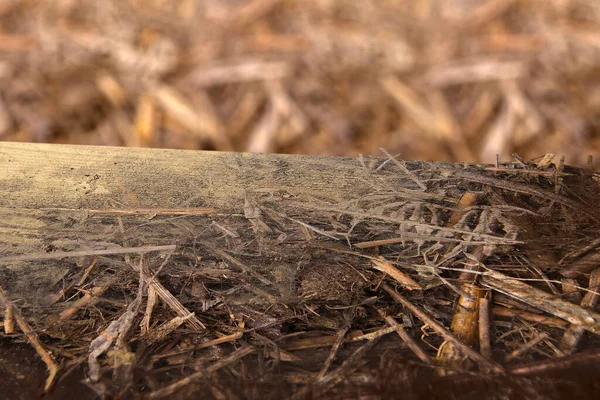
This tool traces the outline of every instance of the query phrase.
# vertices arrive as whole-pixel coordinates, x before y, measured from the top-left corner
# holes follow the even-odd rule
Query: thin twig
[[[147,335],[150,330],[150,325],[152,313],[156,304],[157,296],[156,292],[151,285],[148,285],[147,290],[147,298],[146,307],[143,319],[140,323],[142,335]]]
[[[404,173],[424,191],[427,190],[427,186],[413,173],[405,167],[404,163],[403,163],[399,161],[386,150],[384,148],[380,147],[379,149],[395,163]]]
[[[290,217],[284,216],[286,218],[294,222],[299,224],[304,227],[313,231],[320,234],[335,240],[337,241],[341,240],[341,239],[331,235],[324,231],[298,220]]]
[[[87,250],[67,252],[39,253],[33,253],[25,255],[12,256],[8,256],[0,258],[0,262],[19,261],[28,261],[49,260],[60,259],[70,257],[94,256],[109,255],[143,253],[159,251],[173,251],[176,249],[176,245],[161,245],[157,246],[145,246],[126,248],[120,248],[97,250]]]
[[[506,357],[505,361],[509,362],[510,361],[524,354],[535,347],[536,345],[545,340],[549,337],[548,333],[542,332],[533,339],[508,355]]]
[[[142,279],[140,279],[138,293],[136,297],[127,307],[125,311],[118,319],[111,322],[108,327],[91,342],[88,352],[88,384],[101,396],[106,394],[106,387],[101,381],[100,364],[97,359],[113,345],[114,341],[126,335],[130,328],[136,315],[137,315],[141,304],[143,289],[145,285]]]
[[[268,286],[272,286],[274,284],[254,271],[246,265],[234,257],[229,254],[225,251],[217,248],[209,244],[204,242],[203,245],[209,249],[213,253],[219,257],[223,258],[225,261],[233,264],[239,268],[244,272],[260,281],[262,283]]]
[[[192,313],[169,291],[159,282],[158,278],[150,276],[148,272],[143,265],[138,266],[136,267],[132,262],[131,267],[136,271],[140,272],[137,268],[143,269],[141,275],[143,279],[169,307],[176,312],[177,315],[181,317],[187,317]],[[194,315],[185,320],[186,322],[196,330],[202,330],[206,328],[202,322]]]
[[[14,323],[15,325],[15,321],[14,312],[12,306],[11,307],[10,305],[5,307],[4,321],[4,331],[6,335],[10,335],[10,334],[14,333],[15,328]]]
[[[238,349],[229,355],[224,357],[205,369],[194,373],[168,386],[149,394],[148,398],[155,399],[165,397],[171,395],[180,389],[191,384],[191,383],[204,377],[208,374],[215,372],[224,367],[250,354],[255,350],[249,346]]]
[[[400,284],[404,287],[409,290],[423,290],[420,284],[413,280],[412,278],[395,267],[389,262],[382,257],[380,257],[380,260],[372,260],[374,265],[374,269],[384,272],[390,276]]]
[[[424,312],[405,298],[397,293],[395,290],[386,284],[382,284],[382,288],[396,300],[408,309],[420,319],[432,328],[446,340],[458,348],[461,352],[486,369],[499,373],[503,373],[504,369],[499,365],[483,357],[483,356],[464,344],[445,328],[430,317]]]
[[[509,372],[515,375],[526,376],[537,375],[557,371],[568,370],[581,365],[597,366],[600,361],[600,349],[595,349],[584,353],[580,353],[563,357],[548,359],[526,364],[509,367]]]
[[[51,355],[47,352],[34,331],[26,320],[22,316],[20,312],[12,303],[6,295],[3,289],[0,286],[0,301],[5,309],[11,309],[15,320],[17,324],[26,337],[29,342],[36,351],[45,364],[48,370],[48,376],[45,382],[44,388],[44,392],[47,392],[52,386],[59,368]]]
[[[595,221],[600,223],[600,219],[589,210],[584,208],[579,204],[569,198],[560,195],[553,192],[547,192],[537,189],[533,186],[504,180],[496,178],[478,175],[474,173],[462,171],[456,171],[453,177],[468,181],[477,182],[482,184],[515,192],[552,200],[564,205],[572,209],[582,212]]]
[[[94,287],[91,291],[89,291],[83,296],[72,304],[71,306],[60,313],[59,320],[65,321],[71,318],[82,308],[88,305],[92,305],[99,301],[99,297],[102,293],[108,289],[108,285]]]
[[[400,337],[420,360],[428,364],[434,365],[431,359],[419,345],[413,339],[400,324],[398,324],[394,318],[385,314],[385,312],[381,309],[377,309],[377,311],[385,320],[390,326],[392,326]]]

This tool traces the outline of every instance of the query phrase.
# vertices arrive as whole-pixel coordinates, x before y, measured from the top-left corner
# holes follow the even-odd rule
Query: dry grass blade
[[[476,6],[475,6],[469,16],[469,24],[474,27],[480,25],[490,22],[506,12],[516,4],[516,0],[488,0]]]
[[[148,286],[147,293],[147,298],[146,307],[145,311],[144,316],[140,324],[142,335],[146,335],[149,333],[152,314],[157,300],[157,296],[156,292],[152,286]]]
[[[582,295],[578,288],[579,284],[576,279],[572,278],[567,278],[563,277],[561,280],[561,285],[562,293],[564,298],[572,303],[580,303],[582,299]]]
[[[202,322],[185,307],[181,303],[172,293],[163,286],[155,276],[151,276],[148,272],[144,270],[144,266],[135,267],[131,264],[132,268],[137,271],[137,267],[142,269],[141,275],[146,284],[153,289],[160,298],[180,317],[186,318],[185,320],[190,326],[196,330],[202,330],[206,328]]]
[[[395,280],[403,286],[409,290],[424,290],[419,284],[406,274],[399,270],[395,267],[389,262],[382,257],[378,260],[372,259],[373,264],[375,269],[384,272],[389,275]]]
[[[289,145],[300,139],[301,135],[305,133],[309,125],[309,122],[305,114],[284,88],[283,83],[279,81],[267,81],[265,84],[274,108],[278,113],[289,128],[288,135],[281,131],[277,138],[277,146],[284,146]]]
[[[339,242],[340,239],[320,229],[314,227],[310,225],[296,219],[289,217],[285,217],[288,219],[296,223],[301,225],[301,226],[306,228],[319,234],[335,240]]]
[[[382,78],[380,82],[382,86],[407,112],[424,131],[434,133],[436,130],[435,120],[436,121],[435,115],[429,109],[416,93],[406,85],[396,78],[392,76]]]
[[[427,190],[427,186],[412,172],[408,169],[404,163],[396,159],[397,156],[392,156],[388,151],[383,148],[379,149],[396,164],[401,170],[405,174],[414,182],[418,185],[420,189],[424,191]]]
[[[501,111],[487,133],[484,142],[481,152],[481,156],[483,160],[490,161],[497,155],[502,158],[506,158],[508,155],[514,128],[516,123],[516,117],[511,107],[504,105]]]
[[[215,346],[226,343],[233,342],[243,337],[244,333],[242,332],[236,332],[229,335],[222,336],[216,339],[207,340],[202,343],[195,345],[192,347],[186,347],[180,350],[176,350],[172,351],[164,352],[160,354],[156,354],[152,356],[152,360],[154,361],[171,357],[185,354],[189,354],[191,352],[207,348],[212,348]],[[219,353],[219,357],[223,355]]]
[[[106,329],[101,332],[90,344],[88,352],[88,383],[99,396],[103,397],[107,396],[109,391],[107,385],[101,379],[100,364],[97,359],[104,353],[117,341],[116,348],[122,347],[124,340],[124,336],[128,333],[139,310],[142,300],[142,295],[145,284],[140,278],[138,295],[127,307],[121,316],[116,320],[111,322]]]
[[[4,320],[3,319],[4,326],[3,326],[5,334],[8,335],[13,334],[15,330],[15,321],[14,312],[12,306],[11,307],[10,305],[5,307]]]
[[[12,126],[12,121],[2,97],[0,97],[0,137],[1,137],[6,133],[7,133]]]
[[[47,297],[47,302],[50,304],[54,304],[60,300],[65,298],[68,293],[75,287],[82,287],[87,279],[89,275],[94,268],[98,261],[98,258],[94,258],[94,259],[86,269],[81,277],[78,282],[74,282],[67,286],[62,288],[58,293],[52,294]]]
[[[480,351],[483,356],[488,359],[492,358],[491,340],[490,329],[490,313],[489,300],[485,297],[479,299],[479,316],[478,323],[479,341]]]
[[[337,336],[323,336],[319,337],[315,337],[300,339],[291,340],[285,343],[284,348],[288,351],[301,350],[332,346],[335,342],[337,340]]]
[[[378,337],[384,336],[396,331],[396,328],[389,326],[391,327],[385,327],[369,333],[364,334],[360,334],[356,336],[351,336],[348,342],[355,342],[365,340],[372,340]]]
[[[539,189],[534,188],[525,184],[512,182],[508,182],[498,179],[492,177],[476,176],[468,172],[459,171],[455,174],[461,178],[472,181],[518,193],[526,194],[540,198],[546,198],[555,201],[568,207],[581,212],[598,222],[598,218],[589,211],[581,207],[581,205],[567,197],[558,195],[555,193],[549,193]]]
[[[156,108],[153,99],[147,95],[141,96],[141,98],[137,106],[135,121],[135,136],[138,146],[149,146],[155,142],[155,134],[157,129],[156,122]]]
[[[266,153],[271,152],[275,149],[276,137],[281,123],[279,114],[273,107],[269,107],[265,112],[263,116],[250,136],[247,144],[246,151],[258,153]]]
[[[589,252],[600,245],[600,237],[593,240],[589,243],[582,247],[570,252],[563,257],[560,261],[561,265],[566,261],[572,260],[576,259]],[[569,269],[574,269],[577,273],[577,263],[575,265],[567,269],[567,273],[570,272]]]
[[[591,310],[595,309],[599,299],[600,285],[600,268],[596,268],[592,273],[589,280],[589,292],[586,293],[581,301],[580,306]],[[583,335],[584,331],[583,327],[576,325],[570,325],[563,335],[559,348],[566,354],[572,354],[576,349]]]
[[[468,208],[476,204],[479,197],[478,193],[469,192],[465,192],[460,198],[456,205],[456,209],[452,213],[447,221],[446,226],[455,226],[461,219],[466,213]]]
[[[213,208],[167,208],[166,209],[160,208],[120,208],[118,209],[93,209],[85,210],[90,216],[101,215],[144,215],[208,215],[215,214],[216,210]]]
[[[149,331],[147,338],[148,342],[154,342],[158,341],[167,337],[176,329],[191,318],[195,317],[193,312],[188,315],[183,317],[178,316],[173,318],[169,321]]]
[[[25,261],[50,260],[61,259],[71,257],[94,256],[125,254],[140,254],[158,251],[173,251],[176,249],[176,245],[164,245],[160,246],[145,246],[126,248],[120,248],[100,250],[87,250],[66,252],[40,253],[35,253],[18,256],[6,256],[0,258],[0,262]]]
[[[195,349],[199,349],[206,348],[214,346],[221,344],[235,341],[239,339],[243,336],[243,332],[237,332],[232,334],[208,341],[197,346],[195,346]]]
[[[536,335],[536,337],[511,353],[506,357],[506,361],[508,362],[514,359],[519,357],[534,348],[538,344],[548,339],[549,335],[545,332]]]
[[[95,82],[99,89],[102,93],[112,104],[114,106],[118,108],[124,106],[127,102],[127,95],[124,88],[122,86],[116,79],[115,77],[109,74],[102,72],[96,77]]]
[[[581,327],[595,334],[600,334],[600,315],[595,312],[570,303],[564,300],[542,291],[516,279],[495,271],[490,270],[482,275],[482,281],[483,285],[514,298],[557,317],[561,318],[573,324]]]
[[[251,269],[246,265],[234,257],[230,255],[226,252],[222,250],[209,245],[204,244],[210,251],[219,257],[228,262],[238,267],[244,272],[260,281],[262,283],[268,286],[272,286],[274,284],[262,276]]]
[[[562,319],[557,318],[525,311],[518,309],[502,307],[503,306],[494,306],[491,311],[493,316],[512,318],[521,318],[526,321],[551,327],[560,328],[567,328],[568,323]]]
[[[99,297],[103,294],[102,293],[108,289],[109,285],[104,285],[95,287],[91,290],[84,294],[81,298],[74,302],[71,306],[60,313],[59,320],[66,320],[70,319],[82,308],[89,305],[92,305],[99,301]]]
[[[433,361],[431,359],[406,331],[402,326],[395,321],[395,319],[390,316],[387,316],[383,310],[377,308],[377,311],[385,320],[390,326],[392,326],[400,337],[420,360],[428,364],[433,364]]]
[[[280,0],[253,0],[248,2],[244,5],[237,8],[231,18],[236,25],[244,25],[262,17],[269,13],[271,11],[282,1]]]

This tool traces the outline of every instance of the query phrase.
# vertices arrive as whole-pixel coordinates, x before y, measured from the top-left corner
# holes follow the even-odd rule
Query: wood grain
[[[377,174],[377,179],[372,172],[363,168],[356,158],[280,155],[174,150],[15,143],[0,143],[0,208],[49,208],[98,209],[109,207],[177,208],[186,207],[213,207],[222,212],[240,211],[244,203],[245,192],[256,190],[284,190],[299,191],[334,200],[357,196],[371,189],[373,179],[390,188],[400,187],[415,188],[415,184],[398,174]]]

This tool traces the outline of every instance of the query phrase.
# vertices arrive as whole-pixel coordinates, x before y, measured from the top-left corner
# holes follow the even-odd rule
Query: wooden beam
[[[363,168],[357,159],[332,157],[236,153],[178,150],[14,143],[0,143],[0,207],[15,208],[80,208],[99,209],[109,207],[171,208],[194,207],[214,207],[221,212],[240,211],[243,206],[246,192],[260,190],[271,191],[286,190],[299,191],[330,199],[345,199],[357,196],[372,189],[373,172]],[[407,177],[378,174],[377,181],[383,180],[390,189],[398,186],[419,189]]]
[[[63,251],[109,251],[124,245],[119,238],[118,217],[123,216],[126,229],[133,223],[131,218],[138,218],[135,223],[142,223],[156,215],[169,216],[235,215],[251,217],[251,203],[258,197],[291,202],[339,204],[355,200],[369,193],[404,191],[427,197],[418,184],[405,175],[389,160],[383,168],[376,170],[387,159],[374,157],[361,161],[351,158],[215,152],[0,142],[0,275],[7,272],[1,268],[3,264],[19,278],[7,289],[18,292],[27,288],[30,280],[42,281],[41,287],[53,286],[64,272],[65,263],[26,261],[49,252],[47,259]],[[177,238],[162,234],[158,227],[149,245],[171,245]],[[413,170],[419,163],[406,163]],[[63,270],[52,272],[52,265]]]

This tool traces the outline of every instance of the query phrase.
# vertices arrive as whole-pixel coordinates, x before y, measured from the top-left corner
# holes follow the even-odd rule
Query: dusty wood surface
[[[105,208],[110,206],[171,208],[180,207],[215,207],[220,212],[240,211],[247,191],[265,190],[273,192],[291,190],[336,200],[359,196],[373,188],[369,171],[361,169],[357,159],[343,158],[192,151],[36,144],[0,143],[0,206],[12,208]],[[396,187],[416,188],[416,184],[396,173],[380,176],[381,184]]]
[[[86,384],[81,396],[184,397],[210,389],[212,398],[232,397],[220,387],[262,381],[256,390],[267,398],[338,396],[356,389],[387,394],[417,387],[417,375],[435,380],[441,389],[477,378],[531,374],[542,396],[552,392],[547,376],[533,374],[538,361],[555,373],[577,365],[584,369],[597,354],[600,319],[595,299],[599,255],[597,233],[600,226],[600,189],[597,171],[552,164],[549,157],[530,162],[517,161],[496,166],[401,161],[390,158],[369,157],[362,159],[0,143],[0,284],[5,346],[13,350],[21,332],[51,373],[45,379],[45,389],[60,394],[64,370],[72,367]],[[468,288],[474,286],[492,302],[489,318],[479,318],[478,302]],[[516,389],[501,379],[491,385],[500,397]],[[477,329],[491,342],[480,355]],[[580,332],[575,340],[562,339],[566,328]],[[411,376],[415,379],[389,380],[389,374]],[[9,376],[20,372],[0,363]]]
[[[93,216],[139,215],[149,217],[156,215],[210,215],[244,214],[244,206],[247,200],[257,196],[269,196],[276,200],[315,199],[329,203],[352,201],[374,191],[393,192],[399,190],[418,191],[420,186],[400,171],[373,170],[386,160],[381,158],[364,159],[364,164],[352,158],[174,150],[14,143],[0,143],[0,217],[4,222],[0,232],[0,241],[10,253],[20,253],[20,249],[43,251],[61,231],[74,222]],[[439,163],[429,174],[449,174],[455,169],[452,163]],[[88,235],[91,231],[79,231],[78,234]]]

